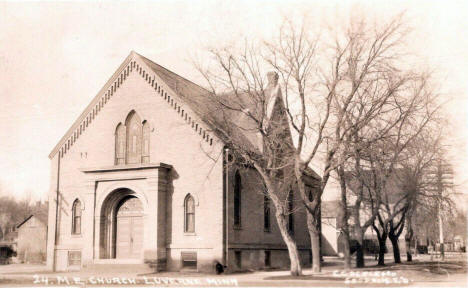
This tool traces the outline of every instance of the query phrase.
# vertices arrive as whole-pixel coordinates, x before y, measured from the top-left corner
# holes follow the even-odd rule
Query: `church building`
[[[51,171],[49,202],[47,267],[56,271],[108,268],[122,269],[131,265],[145,271],[174,271],[187,270],[213,272],[216,261],[228,266],[229,271],[289,267],[288,253],[275,220],[274,209],[262,192],[263,185],[257,175],[247,169],[239,169],[224,164],[228,157],[223,140],[213,131],[200,112],[208,91],[201,87],[132,51],[50,153]],[[304,210],[300,209],[289,217],[289,230],[296,240],[303,264],[311,264],[310,243]],[[291,205],[300,205],[300,200],[293,200]]]

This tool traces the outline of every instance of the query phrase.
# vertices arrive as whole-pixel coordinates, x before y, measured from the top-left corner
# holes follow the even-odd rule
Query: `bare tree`
[[[292,171],[293,163],[293,140],[290,132],[285,103],[280,89],[277,72],[268,73],[268,81],[265,81],[265,62],[258,49],[250,43],[246,42],[242,50],[220,49],[213,49],[209,51],[215,66],[208,69],[198,65],[198,69],[207,81],[210,91],[203,97],[210,97],[210,107],[203,107],[205,119],[229,147],[236,164],[253,168],[265,185],[265,194],[271,201],[275,209],[275,217],[283,239],[288,249],[290,259],[292,275],[300,275],[302,271],[298,250],[294,239],[288,228],[288,216],[295,211],[290,211],[291,194],[295,186],[295,179]]]
[[[332,146],[326,154],[325,164],[319,183],[311,183],[307,180],[310,163],[316,159],[326,135],[327,126],[331,115],[332,101],[334,94],[334,88],[338,83],[338,79],[330,80],[334,82],[320,83],[317,66],[317,37],[312,36],[305,23],[298,27],[290,21],[286,21],[283,25],[276,41],[266,43],[268,50],[266,61],[279,73],[285,98],[286,112],[290,124],[297,139],[296,143],[291,148],[295,179],[301,199],[307,213],[307,227],[310,235],[312,254],[312,272],[320,272],[321,268],[320,253],[321,222],[320,208],[322,195],[333,168],[331,163],[335,156],[338,145]]]
[[[345,237],[345,267],[350,268],[349,241],[351,236],[348,221],[350,216],[354,218],[354,236],[361,245],[364,233],[374,222],[381,203],[379,196],[401,153],[416,135],[421,132],[439,107],[433,103],[433,94],[427,82],[428,76],[403,67],[404,55],[402,51],[407,30],[399,16],[378,27],[368,25],[362,21],[351,23],[347,29],[338,31],[331,44],[322,49],[317,46],[319,42],[303,22],[299,27],[290,21],[285,21],[276,39],[257,45],[247,42],[239,52],[228,49],[215,49],[209,50],[217,69],[197,67],[207,81],[214,106],[208,114],[213,127],[239,155],[238,159],[255,168],[265,183],[267,193],[277,210],[277,220],[290,253],[293,274],[300,274],[300,265],[296,264],[297,250],[283,223],[288,212],[283,204],[291,185],[296,186],[306,211],[313,258],[313,272],[320,272],[320,210],[321,198],[332,171],[337,173],[341,185],[343,210],[340,229]],[[371,166],[375,174],[373,194],[375,198],[370,218],[362,225],[360,219],[361,204],[363,200],[365,179],[361,179],[362,184],[355,202],[353,215],[348,215],[347,182],[345,170],[351,165],[358,179],[364,169]],[[314,160],[322,163],[321,178],[316,176],[309,166]],[[268,84],[264,82],[265,71],[272,68],[277,72],[269,74]],[[234,112],[243,116],[234,118],[239,121],[232,121]],[[362,254],[358,262],[358,266],[364,265]]]
[[[362,248],[364,233],[375,221],[382,202],[381,196],[393,171],[399,160],[401,154],[412,141],[433,119],[440,106],[435,100],[435,94],[429,82],[429,75],[409,69],[402,64],[405,60],[404,47],[408,30],[400,16],[378,27],[371,27],[362,21],[353,23],[343,36],[338,37],[334,46],[336,59],[342,59],[342,63],[333,75],[339,79],[339,85],[335,87],[334,108],[338,116],[338,121],[333,125],[336,132],[332,142],[342,144],[341,159],[350,159],[346,161],[340,161],[336,171],[340,180],[342,207],[352,206],[351,213],[343,213],[340,222],[344,223],[342,231],[347,242],[352,235],[357,241],[357,267],[365,266]],[[353,171],[355,181],[353,199],[348,199],[346,168]],[[351,229],[347,228],[348,217],[353,219]],[[393,215],[399,214],[400,210],[389,212]],[[361,215],[367,209],[367,215]],[[349,265],[349,258],[344,264]]]
[[[425,182],[426,176],[438,153],[440,147],[442,126],[440,121],[433,126],[429,128],[418,136],[407,148],[401,157],[399,173],[397,172],[398,184],[404,195],[406,195],[405,204],[407,208],[404,215],[404,219],[405,223],[400,224],[406,226],[405,240],[407,259],[408,262],[412,261],[411,246],[414,235],[414,228],[413,221],[415,213],[420,209],[425,209],[432,195],[427,193],[425,187]],[[395,255],[398,249],[394,248],[394,258],[399,256]],[[393,241],[392,246],[397,245],[398,241]]]

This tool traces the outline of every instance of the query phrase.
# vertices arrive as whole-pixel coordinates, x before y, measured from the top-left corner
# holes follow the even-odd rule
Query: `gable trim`
[[[62,157],[73,145],[80,136],[84,132],[104,106],[110,99],[134,69],[135,68],[134,61],[132,62],[136,54],[132,51],[130,54],[119,67],[116,71],[101,89],[86,108],[56,145],[49,155],[49,158],[52,159],[58,151],[60,157]]]
[[[192,117],[190,112],[189,114],[186,107],[181,104],[182,100],[178,99],[174,95],[178,95],[167,86],[165,91],[164,88],[159,84],[158,86],[158,79],[161,84],[165,82],[160,78],[156,72],[155,72],[142,61],[143,63],[142,65],[136,65],[138,66],[136,70],[147,84],[151,86],[158,95],[171,107],[179,114],[186,124],[190,125],[193,130],[201,136],[203,140],[211,146],[213,145],[213,137],[209,133],[210,129],[207,129],[202,126],[201,122],[205,122],[197,119],[199,117]],[[145,65],[147,69],[153,73],[149,74],[142,66]]]
[[[147,66],[142,59],[141,64],[136,61],[140,56],[133,51],[130,54],[94,98],[49,154],[51,160],[58,152],[61,159],[70,149],[80,136],[94,120],[97,115],[131,73],[136,70],[147,84],[148,84],[182,117],[185,122],[189,125],[211,146],[213,143],[213,137],[208,133],[208,129],[203,128],[197,119],[189,115],[186,110],[177,101],[173,96],[177,93],[165,91],[157,82],[156,73],[150,68],[143,69],[143,65]],[[146,70],[154,72],[150,75]],[[159,83],[164,83],[164,81],[158,77],[161,82]],[[171,90],[169,87],[165,90]]]

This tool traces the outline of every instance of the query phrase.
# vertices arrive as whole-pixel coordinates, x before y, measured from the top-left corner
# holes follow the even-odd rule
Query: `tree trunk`
[[[412,237],[409,234],[408,236],[408,232],[407,231],[405,238],[406,254],[407,258],[407,262],[412,262],[411,244]]]
[[[415,245],[414,243],[414,248],[415,256],[419,255],[418,254],[418,239],[419,238],[415,237],[414,241]]]
[[[307,224],[310,237],[311,241],[312,257],[312,272],[320,272],[321,270],[320,247],[320,232],[317,225],[317,221],[314,216],[310,213],[307,213]]]
[[[343,246],[344,252],[343,250],[344,258],[344,269],[346,270],[350,270],[351,268],[351,262],[350,243],[349,231],[345,231],[342,233],[343,237]]]
[[[299,254],[295,240],[291,236],[288,230],[287,226],[287,222],[285,214],[280,212],[280,208],[276,207],[276,219],[283,239],[288,249],[289,256],[290,262],[290,272],[292,276],[297,276],[302,275],[302,269]]]
[[[394,257],[394,262],[397,263],[401,263],[400,251],[399,249],[398,238],[396,237],[389,237],[392,244],[393,251]]]
[[[384,232],[379,240],[379,245],[378,262],[378,266],[384,266],[385,264],[385,260],[386,244],[387,236]]]
[[[411,243],[413,239],[413,234],[414,236],[411,220],[412,215],[410,213],[406,218],[407,226],[406,224],[407,229],[405,235],[405,242],[406,250],[407,262],[412,262]]]
[[[349,271],[351,268],[351,264],[350,243],[349,226],[348,222],[349,216],[347,208],[347,190],[344,170],[342,166],[341,166],[336,170],[339,177],[340,183],[341,197],[340,201],[341,209],[341,213],[339,213],[339,227],[336,227],[340,230],[343,237],[342,241],[343,241],[344,269]]]
[[[269,181],[268,177],[262,177],[271,199],[275,208],[275,216],[282,238],[285,243],[287,247],[290,261],[290,272],[292,276],[297,276],[302,275],[302,270],[299,253],[297,247],[296,242],[288,231],[287,218],[285,211],[286,207],[284,207],[279,199],[276,195],[278,195],[276,187]],[[260,167],[256,167],[258,171],[262,171]]]
[[[363,241],[364,237],[364,233],[357,233],[356,237],[357,242],[356,259],[356,266],[357,268],[361,268],[365,267],[364,252]]]

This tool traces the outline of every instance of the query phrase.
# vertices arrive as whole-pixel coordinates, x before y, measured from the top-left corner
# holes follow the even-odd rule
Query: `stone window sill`
[[[196,236],[196,233],[194,232],[184,232],[184,236]]]

